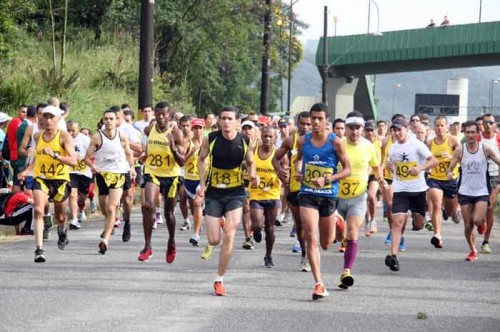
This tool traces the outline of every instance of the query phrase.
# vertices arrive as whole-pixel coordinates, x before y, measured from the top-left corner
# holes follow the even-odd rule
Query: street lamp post
[[[500,82],[500,80],[496,79],[492,79],[490,82],[489,87],[489,109],[491,113],[493,113],[494,99],[494,86],[499,84]]]
[[[395,113],[395,93],[397,88],[398,90],[401,86],[401,83],[396,83],[393,85],[392,102],[392,115],[396,114]]]
[[[379,34],[380,32],[380,14],[378,5],[375,0],[368,0],[368,22],[367,33],[370,34],[370,28],[371,10],[371,3],[373,3],[374,4],[377,11],[377,29],[375,34]]]
[[[270,57],[271,35],[271,23],[272,19],[271,10],[271,0],[266,0],[266,9],[264,19],[264,38],[263,43],[264,49],[262,59],[262,71],[261,94],[260,109],[260,113],[264,115],[268,114],[269,110],[269,90],[270,82],[269,77]]]
[[[278,19],[277,24],[279,27],[279,68],[280,88],[280,108],[282,114],[283,112],[283,61],[282,34],[282,29],[283,21],[280,19]]]
[[[300,0],[294,0],[296,1],[291,0],[289,8],[289,34],[288,57],[288,76],[287,99],[287,106],[286,115],[288,116],[290,115],[291,105],[291,77],[292,57],[292,50],[293,24],[294,16],[293,9],[293,5],[297,3]]]

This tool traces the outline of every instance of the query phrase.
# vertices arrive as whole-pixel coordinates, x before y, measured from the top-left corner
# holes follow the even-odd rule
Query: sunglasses
[[[493,121],[483,121],[483,125],[484,124],[492,125],[496,123]]]

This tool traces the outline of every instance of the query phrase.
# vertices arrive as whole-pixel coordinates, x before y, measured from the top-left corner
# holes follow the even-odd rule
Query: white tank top
[[[98,150],[96,150],[96,156],[95,165],[100,171],[104,171],[114,173],[127,173],[129,170],[128,164],[126,160],[125,152],[122,146],[120,138],[120,134],[118,130],[116,130],[115,135],[111,140],[99,129],[99,134],[100,134],[102,143]],[[124,166],[126,163],[127,167]]]
[[[474,152],[469,152],[465,144],[463,144],[463,149],[461,165],[461,175],[458,193],[464,195],[477,197],[478,196],[488,196],[489,192],[487,182],[488,163],[484,151],[483,145],[480,141],[478,144],[478,149]]]
[[[498,156],[498,147],[496,138],[496,134],[490,139],[485,138],[481,133],[481,142],[486,145],[490,146],[497,154]],[[488,159],[488,170],[489,174],[491,177],[495,177],[499,175],[499,168],[497,164],[492,160]]]

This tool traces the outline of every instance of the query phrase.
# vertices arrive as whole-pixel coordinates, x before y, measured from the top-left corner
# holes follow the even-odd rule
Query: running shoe
[[[79,230],[81,228],[80,221],[79,223],[78,219],[74,219],[70,221],[69,228],[71,230]]]
[[[471,251],[465,259],[467,261],[475,261],[477,260],[477,256],[478,256],[476,251]]]
[[[435,236],[433,236],[430,241],[433,246],[438,249],[442,249],[443,247],[442,239],[440,239]]]
[[[97,209],[97,208],[96,204],[92,201],[91,203],[90,201],[90,210],[92,214],[96,213]]]
[[[288,209],[285,213],[282,223],[282,224],[286,224],[289,223],[292,218],[291,211],[289,210]]]
[[[373,234],[377,233],[378,231],[377,224],[378,223],[374,220],[371,221],[370,233]]]
[[[157,229],[157,222],[155,219],[152,229],[155,230]]]
[[[163,224],[164,222],[162,216],[160,212],[156,212],[155,215],[155,222],[158,224]]]
[[[201,259],[206,260],[210,260],[212,257],[213,251],[215,248],[216,247],[209,244],[208,243],[204,250],[202,254],[201,255]]]
[[[325,297],[329,296],[329,294],[326,288],[322,282],[318,282],[320,283],[316,283],[313,294],[312,295],[312,300],[316,300],[325,298]]]
[[[131,226],[130,222],[125,222],[124,225],[122,235],[122,240],[123,242],[127,242],[130,240],[131,236]]]
[[[300,268],[301,272],[309,272],[311,271],[311,267],[310,265],[307,257],[302,257],[300,265]]]
[[[301,253],[302,251],[300,244],[301,243],[297,240],[296,240],[293,247],[292,248],[292,252],[295,253]]]
[[[253,237],[255,241],[255,242],[260,243],[262,240],[262,230],[260,229],[258,229],[254,232]]]
[[[186,220],[183,225],[184,226],[180,227],[181,232],[182,231],[186,231],[191,229],[191,224],[189,220]]]
[[[291,231],[290,232],[289,236],[292,237],[297,237],[297,232],[295,226],[293,226]]]
[[[485,222],[481,225],[477,226],[477,230],[478,234],[482,235],[485,234],[485,233],[487,229],[487,223]]]
[[[404,252],[406,251],[405,238],[403,237],[401,237],[399,248],[399,251]]]
[[[449,217],[445,209],[443,207],[442,210],[442,217],[444,221],[447,221]]]
[[[84,211],[81,211],[78,217],[78,219],[80,222],[84,222],[87,221],[87,217]]]
[[[49,238],[50,232],[53,226],[52,220],[52,216],[50,215],[47,215],[43,216],[44,225],[43,234],[43,239],[46,240]]]
[[[338,249],[338,252],[340,252],[344,253],[346,250],[347,244],[347,240],[345,239],[344,238],[341,242],[341,243]]]
[[[176,255],[176,246],[175,241],[172,245],[168,245],[166,253],[166,262],[170,264],[171,262],[172,264],[175,259]]]
[[[246,239],[242,246],[243,249],[251,250],[254,249],[254,243],[251,238],[246,238]]]
[[[372,235],[370,231],[371,227],[371,221],[367,220],[365,220],[365,225],[364,229],[365,235],[366,237],[370,237]]]
[[[99,250],[98,252],[103,255],[105,254],[108,249],[108,246],[107,241],[103,240],[98,244]]]
[[[455,224],[460,224],[458,223],[463,222],[463,217],[461,212],[462,211],[458,209],[454,215],[453,214],[452,219]]]
[[[274,266],[272,257],[270,256],[265,256],[264,259],[265,267],[268,268],[272,268]]]
[[[481,247],[481,251],[480,252],[484,254],[492,254],[492,251],[488,243],[484,243]]]
[[[283,223],[278,219],[276,219],[275,222],[275,226],[279,226],[277,227],[283,226]]]
[[[105,232],[104,230],[100,235],[100,238],[104,238]],[[114,235],[115,233],[114,227],[111,232],[111,235]]]
[[[34,262],[37,263],[42,263],[46,261],[45,255],[45,251],[42,249],[40,248],[35,250],[35,255]]]
[[[347,289],[352,286],[353,286],[354,282],[354,279],[350,272],[351,271],[345,271],[341,274],[340,278],[340,282],[338,286],[339,288],[343,289]]]
[[[431,231],[435,230],[434,229],[433,225],[431,220],[428,220],[425,224],[425,226],[424,226],[426,230]]]
[[[387,255],[385,259],[385,265],[389,267],[391,271],[399,271],[399,263],[396,255]]]
[[[64,250],[66,246],[67,246],[69,242],[67,236],[67,230],[65,229],[61,230],[58,226],[58,240],[57,245],[60,250]]]
[[[196,234],[192,236],[189,240],[190,243],[194,246],[199,246],[200,239],[199,235],[196,235]]]
[[[386,236],[384,241],[386,246],[390,246],[392,241],[392,233],[390,230]]]
[[[342,232],[345,226],[345,222],[342,216],[341,216],[337,214],[336,216],[337,220],[336,225],[336,231],[338,232]]]
[[[151,258],[153,257],[153,253],[152,249],[145,249],[141,251],[138,257],[138,260],[141,261],[146,262]]]
[[[214,293],[213,291],[214,296],[226,296],[226,292],[225,290],[222,282],[215,282],[214,285]]]

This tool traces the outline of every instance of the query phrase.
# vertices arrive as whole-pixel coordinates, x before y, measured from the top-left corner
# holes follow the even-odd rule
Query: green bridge
[[[336,117],[343,117],[353,109],[360,110],[367,118],[377,118],[377,112],[372,91],[369,75],[377,74],[457,68],[500,65],[500,22],[482,23],[385,32],[381,36],[368,34],[332,37],[327,38],[328,61],[327,82],[327,97],[330,114]],[[323,62],[323,38],[321,38],[316,55],[316,63],[321,75]]]

